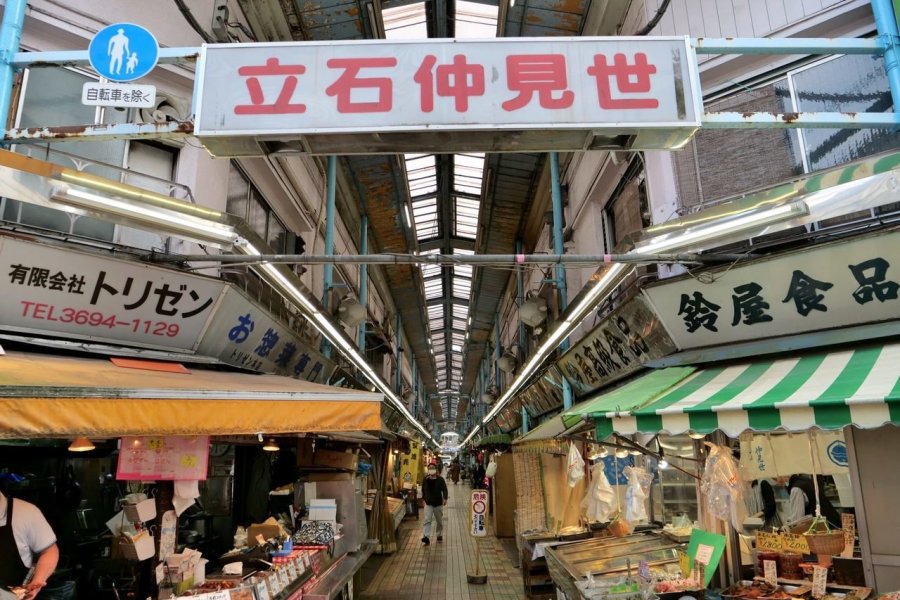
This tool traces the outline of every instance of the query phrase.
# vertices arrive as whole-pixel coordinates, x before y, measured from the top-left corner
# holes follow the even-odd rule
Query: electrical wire
[[[653,18],[640,30],[633,35],[637,36],[646,36],[651,32],[663,17],[671,2],[671,0],[663,0],[663,1]]]
[[[216,40],[204,30],[197,21],[190,9],[187,6],[183,0],[174,0],[176,5],[188,23],[203,40],[205,43],[215,43]]]

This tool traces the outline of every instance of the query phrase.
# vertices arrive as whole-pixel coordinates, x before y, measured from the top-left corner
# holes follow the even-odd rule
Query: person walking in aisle
[[[425,513],[422,544],[426,546],[430,544],[432,521],[436,521],[435,530],[438,542],[442,541],[443,525],[443,506],[447,504],[448,490],[445,480],[439,475],[437,462],[432,462],[428,468],[427,475],[422,482],[422,492],[425,505]]]

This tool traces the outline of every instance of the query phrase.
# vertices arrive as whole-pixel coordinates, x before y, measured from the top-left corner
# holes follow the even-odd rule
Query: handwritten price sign
[[[760,531],[756,533],[756,544],[757,550],[771,551],[780,552],[783,547],[783,539],[780,534],[764,532]]]
[[[783,551],[809,555],[810,551],[807,541],[803,535],[793,534],[785,534],[782,536],[783,542]]]

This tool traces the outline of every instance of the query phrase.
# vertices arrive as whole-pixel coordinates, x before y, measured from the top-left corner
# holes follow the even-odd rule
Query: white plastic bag
[[[567,460],[567,479],[569,487],[575,487],[581,479],[585,477],[584,470],[585,463],[578,449],[575,444],[570,444],[570,447]]]
[[[613,510],[615,499],[615,493],[606,476],[603,462],[598,462],[593,466],[592,471],[591,485],[586,494],[582,506],[584,515],[589,522],[607,522]]]
[[[733,528],[737,531],[742,531],[743,524],[747,517],[747,508],[745,498],[747,492],[746,485],[741,475],[739,465],[733,456],[729,448],[710,444],[710,452],[701,481],[701,489],[706,498],[706,511],[701,511],[706,515],[731,523]]]
[[[493,479],[495,477],[498,466],[497,463],[493,456],[492,456],[488,466],[487,467],[485,473],[486,477]]]
[[[634,523],[648,520],[648,515],[646,507],[646,501],[649,496],[649,490],[652,480],[652,476],[644,469],[639,467],[627,466],[623,472],[628,482],[625,498],[626,507],[625,510],[625,517],[627,521]]]

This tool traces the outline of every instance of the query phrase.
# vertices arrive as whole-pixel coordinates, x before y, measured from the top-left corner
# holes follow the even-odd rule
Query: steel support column
[[[27,4],[27,0],[6,0],[4,12],[0,29],[0,125],[5,130],[11,103],[13,83],[15,70],[13,64],[13,59],[18,52]]]
[[[366,264],[361,264],[359,274],[359,301],[366,311],[366,315],[368,315],[367,302],[367,296],[368,274]],[[368,218],[365,214],[361,216],[360,245],[360,253],[364,255],[368,254]],[[365,337],[367,324],[367,319],[366,319],[359,325],[358,336],[358,346],[361,354],[365,355],[366,341]]]
[[[396,316],[396,327],[395,331],[396,339],[396,356],[395,393],[402,398],[402,361],[401,363],[403,349],[402,344],[402,318],[399,312]]]
[[[324,250],[324,255],[329,256],[334,254],[335,209],[337,157],[333,155],[328,157],[326,173],[326,204]],[[322,304],[329,313],[331,306],[330,295],[333,284],[333,265],[325,264],[323,270],[323,287]],[[331,357],[331,345],[327,342],[323,342],[322,349],[326,359]]]
[[[551,151],[550,156],[551,184],[551,193],[553,213],[553,229],[552,227],[554,253],[560,255],[564,254],[562,188],[560,179],[558,153]],[[555,268],[555,279],[559,294],[560,313],[567,309],[567,288],[566,273],[564,265],[558,263]],[[573,406],[573,394],[571,386],[567,379],[563,378],[563,406],[566,411]],[[569,340],[567,336],[560,344],[560,348],[563,352],[569,348]]]

